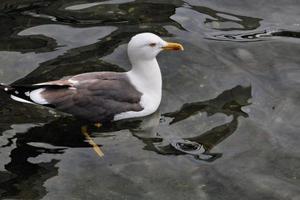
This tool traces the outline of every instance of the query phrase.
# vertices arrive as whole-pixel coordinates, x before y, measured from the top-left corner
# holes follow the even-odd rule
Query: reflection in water
[[[33,83],[56,79],[69,75],[92,71],[124,71],[123,67],[104,62],[101,58],[108,55],[127,42],[131,36],[139,32],[153,32],[163,37],[175,36],[184,42],[192,41],[189,51],[177,60],[173,61],[164,58],[165,66],[185,65],[185,63],[175,63],[180,59],[193,62],[198,67],[186,69],[162,68],[169,75],[176,70],[177,76],[169,83],[192,82],[191,87],[185,87],[184,95],[194,93],[202,83],[202,75],[207,78],[206,87],[210,92],[225,91],[217,97],[210,100],[184,104],[179,110],[161,115],[157,113],[140,121],[126,121],[115,124],[107,124],[100,129],[90,126],[89,130],[102,146],[106,155],[102,161],[96,156],[80,131],[81,126],[86,123],[67,117],[58,117],[59,113],[10,101],[0,94],[0,198],[21,199],[39,199],[54,190],[46,184],[55,178],[54,194],[60,186],[68,198],[77,198],[79,194],[73,194],[74,190],[66,191],[60,183],[66,179],[86,192],[91,188],[71,181],[80,180],[72,177],[79,176],[84,180],[91,180],[87,177],[98,178],[103,186],[109,189],[91,191],[98,198],[101,192],[112,191],[123,194],[127,192],[138,196],[153,193],[152,199],[168,199],[162,197],[178,191],[191,199],[221,199],[237,199],[241,196],[251,200],[254,193],[258,199],[295,199],[299,193],[298,154],[297,144],[298,132],[297,109],[299,81],[298,64],[299,45],[295,44],[299,36],[299,24],[295,10],[295,6],[285,7],[288,3],[274,2],[276,6],[265,7],[272,15],[266,15],[250,8],[259,1],[248,4],[250,12],[245,12],[240,1],[230,1],[230,9],[227,1],[222,1],[226,6],[215,6],[213,1],[195,1],[198,6],[187,3],[194,0],[133,1],[129,0],[90,1],[84,0],[2,0],[0,4],[0,57],[1,61],[0,82],[14,82],[20,84]],[[105,139],[115,137],[118,130],[129,130],[133,137],[127,140],[138,149],[143,148],[141,157],[130,156],[142,160],[143,156],[151,154],[146,161],[133,162],[127,157],[120,161],[117,152],[111,153],[105,148],[112,143],[105,143]],[[64,168],[60,165],[70,161],[66,158],[70,152],[77,154],[77,148],[88,148],[87,152],[91,154],[89,162],[105,163],[107,158],[122,163],[113,169],[97,165],[91,166],[91,172],[78,175],[76,171],[66,175],[61,169],[72,170],[72,163]],[[249,116],[241,110],[252,96],[250,87],[237,87],[224,91],[230,85],[243,84],[246,76],[253,86],[253,103],[251,107],[251,119],[240,125],[239,119]],[[214,125],[208,129],[196,128],[200,114],[205,112],[208,116],[203,123],[209,123],[211,116],[228,116],[223,124]],[[219,146],[221,150],[234,145],[234,158],[230,157],[226,151],[215,152],[213,148],[234,133],[239,127],[243,133]],[[241,49],[251,53],[253,59],[243,62],[232,53]],[[115,181],[127,184],[129,180],[142,187],[139,194],[134,186],[128,189],[123,187],[113,188]],[[133,146],[116,146],[118,152],[127,151],[131,156]],[[155,177],[152,181],[158,182],[155,189],[145,181],[150,177]],[[291,41],[287,44],[281,41],[272,42],[273,38],[287,38]],[[222,57],[235,58],[223,67]],[[156,177],[156,171],[165,167],[165,176],[161,174]],[[74,160],[77,165],[85,159],[78,155]],[[204,161],[211,162],[221,157],[223,153],[227,155],[218,161],[207,165]],[[186,73],[196,74],[191,80],[186,80]],[[86,39],[82,37],[90,32],[97,34]],[[106,183],[102,183],[103,174],[108,174]],[[216,72],[222,74],[220,78],[211,74]],[[151,170],[146,180],[141,177]],[[296,24],[292,29],[285,24]],[[183,181],[177,186],[176,178]],[[211,40],[224,40],[229,42],[216,42]],[[179,163],[178,167],[175,171],[172,166]],[[172,110],[167,105],[163,110]],[[165,91],[168,100],[171,95]],[[266,44],[258,41],[271,41]],[[240,42],[258,42],[249,44]],[[117,176],[114,170],[118,171],[120,176]],[[167,189],[164,185],[169,185],[171,189]],[[128,169],[135,171],[130,174]],[[184,123],[183,128],[177,128]],[[202,168],[200,173],[196,169]],[[178,82],[173,80],[179,78]]]
[[[64,9],[69,10],[81,10],[89,8],[100,5],[109,4],[118,4],[131,2],[136,0],[111,0],[109,1],[99,2],[91,3],[79,4],[72,6],[67,7]]]
[[[207,36],[208,39],[219,40],[229,41],[242,42],[254,42],[265,40],[276,37],[298,38],[300,38],[300,32],[295,31],[283,30],[278,30],[269,29],[265,30],[259,30],[248,32],[239,32],[220,34],[212,34]]]
[[[8,28],[0,35],[1,50],[10,51],[18,51],[23,53],[32,52],[49,52],[54,55],[28,75],[16,82],[22,84],[39,82],[56,79],[69,75],[91,71],[104,71],[108,70],[123,71],[120,67],[102,61],[97,58],[110,54],[119,45],[127,42],[130,37],[138,32],[150,31],[163,36],[171,35],[165,30],[165,26],[170,25],[182,28],[179,24],[170,18],[175,12],[178,5],[159,3],[139,3],[133,2],[115,5],[100,5],[88,8],[81,11],[60,9],[64,5],[59,0],[57,4],[50,5],[45,1],[38,4],[23,5],[23,9],[11,7],[1,19],[3,23],[8,24]],[[139,125],[135,122],[130,123],[126,122],[103,126],[100,130],[90,126],[88,130],[102,133],[120,130],[129,129],[134,136],[145,143],[144,149],[164,155],[182,155],[187,154],[192,155],[199,160],[212,161],[218,158],[223,154],[209,152],[212,148],[235,131],[238,123],[238,116],[248,116],[240,110],[241,106],[247,105],[247,101],[240,101],[239,98],[249,99],[251,95],[250,88],[237,87],[225,92],[214,99],[209,101],[186,104],[177,112],[164,114],[161,120],[159,113],[143,120]],[[57,176],[58,172],[57,164],[60,160],[54,156],[62,154],[69,148],[91,148],[79,130],[84,123],[68,118],[60,118],[44,125],[31,128],[21,133],[17,131],[1,148],[11,148],[10,155],[10,160],[5,166],[5,171],[0,171],[0,195],[6,198],[25,197],[29,199],[38,199],[44,196],[46,191],[42,184],[52,177]],[[196,133],[194,137],[183,138],[177,137],[164,137],[162,133],[157,132],[157,126],[164,125],[169,126],[186,119],[199,112],[207,112],[209,116],[220,112],[233,117],[231,122],[215,127],[204,133]],[[259,20],[253,20],[253,25],[249,25],[250,18],[239,16],[235,16],[203,7],[194,7],[196,11],[213,17],[205,20],[206,25],[211,25],[216,29],[223,30],[222,26],[229,21],[241,25],[247,30],[259,25]],[[116,30],[95,43],[95,41],[86,44],[78,43],[83,40],[70,40],[70,31],[60,31],[61,34],[56,34],[56,30],[44,31],[45,23],[49,27],[58,27],[64,30],[89,30],[93,27],[98,26],[107,30],[107,26],[116,27]],[[44,154],[54,157],[48,161],[35,163],[30,162],[30,158],[37,157]],[[14,27],[20,27],[15,35],[13,31]],[[50,25],[54,23],[60,23],[60,25]],[[109,135],[102,135],[102,137],[109,137]],[[15,19],[12,24],[12,15]],[[64,50],[62,55],[59,51]],[[73,34],[75,39],[77,34]]]
[[[199,160],[212,161],[220,157],[222,153],[210,153],[210,150],[229,136],[236,130],[239,116],[247,117],[247,114],[240,109],[244,106],[249,105],[248,101],[251,97],[251,88],[238,86],[235,88],[225,91],[214,99],[206,101],[184,104],[178,111],[164,114],[161,119],[158,112],[140,121],[123,121],[111,124],[106,124],[100,128],[90,126],[88,130],[98,134],[103,133],[102,137],[110,137],[109,133],[120,130],[129,129],[134,136],[145,143],[144,150],[153,151],[163,155],[181,155],[185,154],[192,155]],[[47,179],[57,175],[58,171],[56,164],[60,161],[54,158],[47,162],[31,163],[29,159],[43,154],[52,155],[63,154],[66,149],[74,147],[79,148],[86,148],[90,146],[80,131],[81,126],[86,123],[69,117],[65,118],[60,118],[44,125],[30,127],[22,132],[16,132],[12,137],[7,139],[7,143],[3,144],[1,148],[15,146],[10,153],[11,160],[5,166],[6,172],[0,172],[0,194],[6,198],[13,198],[20,196],[32,199],[40,198],[46,194],[43,184]],[[164,125],[167,120],[169,126],[180,121],[185,120],[191,116],[195,115],[199,112],[205,112],[209,115],[213,115],[217,113],[223,113],[234,118],[231,122],[215,127],[204,133],[195,133],[196,136],[187,138],[179,138],[175,136],[164,138],[157,130],[158,126]]]
[[[18,60],[22,60],[22,63],[6,63],[4,68],[3,73],[8,74],[14,74],[9,73],[12,67],[23,68],[25,64],[28,72],[36,68],[25,80],[31,83],[56,79],[71,74],[78,73],[76,70],[72,71],[74,64],[84,72],[89,71],[85,67],[91,65],[96,67],[96,71],[103,71],[102,62],[98,59],[109,54],[119,45],[128,42],[129,38],[139,32],[152,32],[162,36],[170,36],[164,26],[169,25],[180,27],[180,25],[169,18],[174,14],[176,9],[176,5],[163,3],[147,3],[129,2],[121,4],[105,4],[78,11],[68,11],[64,9],[66,3],[60,0],[55,3],[48,1],[28,1],[21,2],[18,7],[12,2],[7,2],[3,9],[3,17],[0,18],[0,25],[3,24],[6,28],[0,30],[0,50],[8,51],[12,58],[16,56],[14,51],[22,52],[31,54],[17,54]],[[104,30],[111,31],[103,39],[99,33],[84,39],[80,38],[76,38],[89,35],[89,33],[77,33],[74,40],[70,40],[70,34],[73,35],[76,30],[89,30],[94,27]],[[24,68],[22,75],[12,78],[3,76],[0,70],[0,80],[4,82],[24,76]],[[96,37],[102,40],[81,44],[87,39]],[[61,29],[59,35],[49,35],[48,32],[55,33],[56,29]],[[58,69],[61,70],[61,74],[50,73]],[[33,54],[31,52],[50,52],[45,54]],[[65,42],[59,45],[57,40]],[[32,55],[36,58],[28,60]],[[49,28],[45,33],[45,27]],[[3,6],[0,2],[0,8]]]
[[[218,30],[224,31],[241,30],[253,30],[259,27],[260,26],[260,22],[262,19],[250,17],[245,16],[237,15],[230,13],[214,10],[210,8],[201,6],[192,6],[192,9],[204,14],[205,14],[211,17],[205,19],[204,24],[207,25],[211,26],[211,28]]]
[[[200,112],[206,112],[210,116],[218,113],[222,113],[233,117],[231,122],[215,127],[204,133],[197,133],[198,136],[187,138],[162,138],[159,133],[156,137],[149,138],[148,136],[144,137],[138,132],[133,134],[138,138],[142,140],[146,145],[145,149],[157,152],[158,153],[166,155],[172,155],[187,154],[194,155],[196,159],[212,161],[221,156],[221,154],[215,154],[209,152],[214,146],[221,142],[229,136],[236,130],[238,123],[238,117],[240,116],[247,117],[248,115],[240,109],[243,107],[249,105],[248,101],[251,97],[251,87],[244,87],[238,86],[230,90],[225,91],[214,99],[202,102],[197,102],[184,104],[178,111],[164,114],[162,120],[167,121],[166,117],[172,119],[169,123],[170,126],[178,122],[186,119]]]
[[[76,135],[79,127],[75,125],[71,126],[69,122],[67,128],[65,123],[60,120],[58,120],[46,125],[30,128],[23,133],[17,132],[14,134],[12,138],[9,138],[7,144],[3,144],[1,147],[4,153],[5,147],[15,146],[10,153],[10,161],[4,166],[7,171],[4,172],[0,171],[0,196],[7,198],[14,198],[19,196],[25,199],[38,199],[44,196],[46,193],[43,183],[50,178],[57,175],[58,169],[55,165],[60,161],[56,159],[52,159],[48,162],[32,163],[27,159],[34,158],[42,154],[47,154],[54,155],[63,153],[66,147],[88,147],[89,145],[84,142],[84,138],[80,135]],[[45,145],[37,146],[33,146],[32,143],[41,143],[52,144],[56,146],[65,146],[63,147],[46,148]],[[12,141],[16,141],[13,144]]]
[[[80,24],[89,25],[88,27],[97,25],[107,30],[108,26],[113,29],[113,26],[118,29],[112,33],[99,41],[88,46],[81,45],[79,50],[78,46],[72,48],[59,57],[51,58],[47,62],[43,62],[32,72],[26,77],[16,82],[24,84],[31,83],[41,82],[49,80],[58,79],[64,76],[73,75],[79,73],[94,71],[103,71],[107,70],[118,71],[123,71],[119,67],[113,66],[109,63],[105,63],[98,59],[111,53],[119,44],[127,43],[130,38],[137,33],[150,31],[159,35],[168,36],[169,34],[164,27],[166,25],[173,25],[180,26],[169,18],[175,11],[176,7],[172,4],[146,3],[141,4],[137,3],[128,3],[120,5],[108,5],[98,6],[90,9],[97,9],[95,10],[89,10],[85,13],[80,12],[71,13],[58,10],[54,12],[55,8],[48,8],[42,9],[39,13],[55,15],[57,17],[64,18],[71,15],[79,22],[75,24],[73,23],[67,24],[84,29]],[[61,39],[65,40],[69,40],[69,31],[60,35]],[[30,16],[29,20],[36,21],[38,18]],[[40,23],[47,19],[43,18],[41,22],[38,20]],[[86,36],[86,33],[79,35]],[[34,28],[29,28],[29,30],[34,30]],[[44,34],[41,30],[39,34]],[[103,11],[96,10],[98,9],[103,9]],[[151,13],[147,12],[151,9]],[[120,21],[124,21],[124,23],[120,23]],[[74,44],[74,41],[69,42]],[[78,28],[71,28],[75,30]],[[100,36],[97,34],[93,36]],[[79,39],[78,42],[83,41]],[[66,26],[65,23],[62,27]],[[60,73],[57,72],[58,69]]]

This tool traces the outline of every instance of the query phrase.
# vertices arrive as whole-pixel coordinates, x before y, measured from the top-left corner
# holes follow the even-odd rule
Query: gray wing
[[[139,111],[144,110],[139,103],[142,94],[136,90],[124,73],[119,73],[106,72],[102,73],[88,73],[75,76],[68,80],[73,85],[67,88],[47,90],[42,91],[42,95],[48,103],[52,105],[57,109],[74,115],[81,118],[96,122],[99,122],[108,120],[112,120],[115,115],[123,112],[132,111]]]
[[[43,89],[39,94],[48,104],[44,106],[49,106],[61,111],[71,114],[80,118],[95,122],[111,121],[116,114],[129,111],[141,111],[143,109],[139,103],[142,95],[130,82],[126,74],[125,73],[103,72],[96,72],[94,73],[86,73],[71,77],[71,78],[34,85],[32,91],[36,90],[38,88]],[[34,99],[29,99],[27,96],[27,101],[31,101],[35,103]],[[15,87],[16,91],[22,87]],[[30,89],[23,87],[24,91]]]

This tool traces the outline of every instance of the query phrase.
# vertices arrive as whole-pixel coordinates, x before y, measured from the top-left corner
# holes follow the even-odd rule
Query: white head
[[[177,43],[170,43],[165,41],[158,36],[152,33],[140,33],[131,38],[130,42],[128,44],[128,55],[131,62],[133,63],[137,61],[143,61],[152,60],[163,50],[183,50],[183,46]]]

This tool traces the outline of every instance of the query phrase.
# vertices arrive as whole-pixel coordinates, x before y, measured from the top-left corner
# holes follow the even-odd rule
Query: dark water
[[[178,53],[162,53],[158,58],[163,74],[163,99],[159,112],[143,119],[106,125],[100,128],[89,125],[88,130],[105,155],[102,159],[97,156],[80,131],[81,126],[86,124],[71,117],[45,108],[13,102],[0,92],[0,199],[193,199],[279,199],[295,200],[300,199],[300,53],[300,6],[297,0],[280,1],[272,0],[217,0],[209,1],[187,0],[163,0],[159,1],[137,0],[83,1],[43,0],[1,0],[0,5],[0,81],[7,83],[34,83],[56,79],[69,75],[91,71],[122,71],[130,69],[125,52],[128,39],[137,33],[150,31],[161,36],[166,40],[179,42],[184,45],[186,51]]]

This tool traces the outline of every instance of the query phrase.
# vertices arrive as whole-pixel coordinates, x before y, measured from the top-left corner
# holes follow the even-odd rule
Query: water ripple
[[[208,39],[224,41],[246,42],[253,42],[262,41],[278,37],[283,37],[300,39],[300,32],[287,30],[283,30],[277,29],[279,30],[268,29],[264,29],[266,30],[260,30],[245,32],[224,33],[220,34],[221,33],[210,34],[206,34],[206,38]]]

